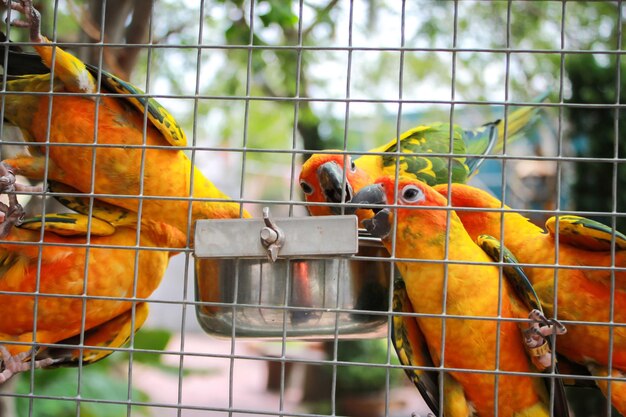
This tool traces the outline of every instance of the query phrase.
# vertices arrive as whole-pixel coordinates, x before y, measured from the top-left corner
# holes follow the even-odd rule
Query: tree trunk
[[[111,43],[140,44],[148,42],[148,32],[154,4],[154,0],[107,0],[105,11],[101,0],[91,0],[86,14],[83,18],[83,41],[95,43],[101,40],[105,43]],[[123,79],[128,80],[136,64],[141,48],[129,46],[127,47],[105,47],[103,53],[104,69],[112,72]],[[85,48],[79,52],[79,57],[84,61],[94,65],[100,65],[100,48],[95,47]],[[104,15],[104,31],[101,26]],[[126,24],[130,17],[130,23]]]

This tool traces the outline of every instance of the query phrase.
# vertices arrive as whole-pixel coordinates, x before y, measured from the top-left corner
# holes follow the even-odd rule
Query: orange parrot
[[[353,160],[350,155],[331,153],[314,154],[303,164],[299,179],[299,183],[308,203],[307,207],[312,215],[341,214],[341,207],[337,203],[348,201],[360,188],[373,182],[378,177],[396,175],[396,162],[398,161],[400,175],[421,180],[432,186],[439,183],[456,182],[464,183],[476,172],[484,160],[483,155],[502,151],[506,137],[508,143],[520,136],[521,131],[536,119],[538,108],[524,107],[509,114],[506,132],[501,119],[472,130],[466,130],[456,125],[451,128],[449,123],[437,123],[417,126],[403,133],[399,139],[395,139]],[[399,143],[401,153],[398,157],[394,154],[398,150]],[[537,100],[542,102],[547,93]],[[452,145],[450,136],[452,132]]]
[[[453,184],[451,190],[451,203],[468,233],[475,238],[481,234],[489,234],[503,241],[520,263],[543,266],[524,266],[525,270],[547,314],[572,323],[567,325],[568,333],[557,340],[556,351],[570,360],[586,366],[592,375],[605,377],[609,375],[621,378],[626,377],[626,326],[608,326],[609,321],[620,324],[626,323],[626,271],[612,269],[612,265],[618,268],[626,267],[626,236],[602,224],[582,217],[565,215],[557,217],[548,218],[545,231],[486,192],[467,185]],[[611,381],[612,405],[626,416],[626,383],[621,381]],[[606,396],[607,390],[607,380],[598,380],[597,383]],[[444,196],[448,196],[448,185],[434,187]],[[611,368],[609,373],[609,344],[612,333],[612,347]],[[486,209],[485,211],[461,210],[469,207]],[[564,267],[556,269],[557,241],[558,235],[558,265]],[[504,235],[500,236],[502,220],[504,221]],[[613,239],[615,243],[615,253],[611,253]],[[609,315],[613,303],[613,318]],[[579,322],[594,322],[588,326]],[[591,270],[584,267],[596,267],[600,269]],[[611,290],[613,276],[615,288]],[[555,291],[557,307],[554,309]],[[558,283],[555,289],[555,275]]]
[[[508,417],[529,417],[567,415],[567,407],[560,398],[555,401],[563,407],[551,414],[546,390],[540,379],[524,373],[537,372],[528,356],[520,329],[514,321],[500,321],[499,318],[527,318],[530,310],[505,280],[500,286],[499,270],[485,251],[471,238],[454,212],[440,209],[447,206],[447,200],[425,183],[414,179],[400,178],[398,186],[397,203],[406,207],[388,207],[396,202],[395,179],[383,176],[374,184],[363,188],[351,200],[356,205],[388,205],[384,208],[373,208],[374,217],[363,222],[366,229],[375,236],[381,237],[385,246],[400,260],[396,263],[401,273],[410,302],[417,315],[415,319],[435,365],[452,369],[443,373],[444,402],[443,407],[445,417],[495,416]],[[513,372],[517,374],[501,373],[497,379],[497,405],[495,370]],[[443,313],[452,317],[447,317],[444,322],[438,316]]]
[[[119,348],[145,321],[148,309],[146,302],[129,301],[133,298],[146,299],[159,285],[173,252],[167,252],[185,245],[186,237],[182,232],[167,224],[146,219],[131,226],[132,215],[127,216],[127,224],[116,227],[100,220],[73,213],[54,214],[23,220],[23,212],[13,193],[14,185],[10,182],[2,184],[2,191],[10,193],[9,205],[0,204],[0,211],[4,214],[2,223],[3,239],[0,243],[0,316],[6,318],[0,321],[0,341],[4,344],[0,349],[0,384],[16,373],[30,369],[31,364],[23,361],[31,356],[30,345],[60,343],[60,346],[32,348],[36,355],[36,367],[88,364],[103,358],[113,352],[104,348]],[[12,178],[12,174],[0,164],[0,170],[4,178]],[[83,348],[73,347],[81,342],[80,336],[84,331]],[[100,207],[98,202],[92,209],[97,214]]]
[[[87,65],[58,47],[52,46],[46,38],[40,34],[40,15],[32,6],[31,0],[9,3],[12,9],[25,14],[26,20],[14,20],[11,25],[30,28],[30,40],[46,66],[53,69],[54,77],[51,81],[51,73],[11,76],[7,82],[4,109],[5,120],[20,128],[29,142],[32,155],[24,155],[4,161],[17,173],[32,179],[47,179],[68,185],[82,193],[102,194],[99,199],[138,213],[140,202],[139,195],[147,197],[141,201],[142,218],[171,224],[187,234],[190,223],[197,219],[250,217],[246,212],[202,175],[180,148],[186,145],[186,136],[171,115],[153,99],[148,99],[141,90],[106,72]],[[16,59],[20,54],[12,53],[9,58]],[[101,84],[97,84],[97,76],[101,76]],[[144,126],[144,114],[149,122]],[[37,142],[49,144],[37,147]],[[191,202],[189,196],[199,200]],[[52,90],[54,95],[46,94]]]

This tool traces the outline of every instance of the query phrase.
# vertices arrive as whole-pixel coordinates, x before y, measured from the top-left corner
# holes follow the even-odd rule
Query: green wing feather
[[[172,115],[155,99],[146,97],[142,90],[116,76],[93,65],[84,63],[87,69],[97,81],[98,74],[101,74],[101,84],[105,89],[116,93],[136,96],[127,96],[123,98],[133,105],[136,109],[142,113],[147,110],[148,119],[161,133],[171,146],[187,146],[186,134]],[[20,51],[12,45],[9,49],[9,57],[5,72],[9,75],[11,80],[28,82],[35,79],[33,75],[50,74],[50,69],[44,65],[40,56],[36,54]],[[49,79],[46,85],[42,85],[45,90],[49,89]],[[0,40],[7,37],[0,31]],[[0,52],[4,52],[4,46],[0,44]]]
[[[529,279],[515,257],[507,248],[502,245],[500,240],[488,235],[480,235],[477,240],[478,245],[497,263],[502,255],[502,262],[506,264],[503,268],[503,273],[513,288],[514,292],[518,295],[529,309],[535,309],[543,311],[540,301]]]
[[[558,237],[560,242],[568,244],[584,249],[594,251],[606,251],[611,250],[611,243],[614,237],[615,243],[616,250],[626,250],[626,236],[618,231],[597,221],[582,217],[570,215],[558,216]],[[546,221],[546,229],[554,236],[556,236],[557,216],[553,216]]]
[[[130,94],[135,96],[129,96],[123,97],[129,102],[139,111],[143,113],[147,108],[147,116],[150,121],[161,133],[172,146],[186,146],[187,142],[185,133],[172,115],[155,99],[146,97],[144,91],[112,74],[89,64],[86,64],[88,70],[96,77],[99,72],[102,74],[101,79],[102,85],[107,89],[120,94]]]
[[[401,135],[399,140],[394,140],[380,148],[375,149],[376,152],[387,152],[391,154],[382,156],[382,165],[384,174],[394,176],[396,171],[396,153],[400,142],[401,152],[399,159],[400,171],[402,175],[418,179],[432,185],[449,182],[464,183],[476,172],[484,160],[484,155],[499,152],[503,149],[505,138],[508,144],[520,137],[520,133],[537,119],[540,108],[527,106],[513,111],[507,118],[506,132],[504,128],[504,123],[500,120],[486,124],[478,128],[465,130],[455,124],[451,130],[449,123],[434,123],[430,125],[423,125],[409,130]],[[547,97],[547,93],[535,100],[540,103]],[[450,156],[433,156],[428,154],[454,154]],[[452,141],[449,139],[452,131]]]
[[[97,219],[104,221],[115,227],[124,226],[137,227],[138,219],[136,214],[120,207],[107,203],[96,198],[93,198],[92,208],[90,213],[90,197],[84,197],[80,196],[82,193],[74,188],[65,184],[54,181],[48,181],[48,187],[51,192],[65,194],[53,196],[62,204],[70,209],[86,216],[90,215]]]
[[[418,179],[430,185],[449,182],[448,176],[449,168],[451,169],[452,182],[466,182],[469,173],[464,156],[449,158],[445,156],[428,156],[428,154],[466,154],[465,144],[463,140],[463,130],[455,125],[453,131],[452,152],[450,148],[450,124],[436,123],[428,126],[419,126],[404,133],[400,138],[401,153],[406,155],[399,156],[400,171],[402,175]],[[382,156],[383,171],[388,175],[395,175],[396,155],[390,154]],[[398,141],[392,141],[383,152],[394,153],[398,151]]]
[[[392,323],[392,341],[400,363],[407,366],[434,366],[427,345],[414,317],[403,315],[394,315]],[[405,373],[414,384],[427,404],[435,414],[439,415],[439,400],[437,376],[436,372],[405,368]],[[404,282],[401,278],[397,278],[394,283],[393,310],[397,312],[410,313],[414,311],[406,290]]]
[[[507,248],[503,246],[499,240],[489,235],[480,235],[477,240],[478,245],[495,261],[499,261],[501,255],[503,263],[508,264],[502,268],[504,275],[516,294],[529,309],[536,309],[543,312],[541,303],[530,281],[515,257]],[[560,417],[568,417],[570,416],[562,378],[555,378],[554,383],[554,407],[552,415]],[[548,390],[552,389],[552,384],[546,379],[545,384]],[[555,366],[555,373],[559,373],[558,366]]]
[[[43,226],[45,231],[65,236],[86,235],[89,231],[91,235],[100,236],[107,236],[112,235],[115,231],[115,227],[108,222],[92,217],[91,219],[85,215],[77,213],[53,213],[42,216],[36,216],[31,218],[25,219],[19,227],[31,230],[40,230]],[[89,222],[91,224],[89,229]]]
[[[500,120],[486,124],[479,128],[474,130],[463,130],[463,141],[468,145],[468,154],[473,155],[468,157],[466,164],[468,168],[470,177],[478,172],[478,169],[486,159],[482,156],[492,153],[493,149],[496,145],[498,141],[498,125],[500,124]]]

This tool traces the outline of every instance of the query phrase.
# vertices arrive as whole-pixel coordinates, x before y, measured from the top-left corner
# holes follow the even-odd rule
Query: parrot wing
[[[5,33],[0,30],[0,64],[3,68],[5,73],[9,76],[14,76],[40,74],[48,74],[50,71],[48,67],[44,65],[39,55],[33,53],[23,52],[19,46],[15,45],[9,45],[7,50],[6,42],[8,40]],[[4,64],[4,58],[8,53],[8,58],[6,68]]]
[[[495,262],[499,262],[502,255],[502,262],[506,264],[503,268],[503,272],[508,282],[512,287],[515,293],[529,310],[536,309],[543,312],[541,303],[529,279],[515,257],[506,247],[502,245],[500,240],[490,235],[480,235],[477,239],[478,244]]]
[[[82,192],[66,184],[48,180],[48,187],[49,191],[60,194],[53,197],[66,207],[81,214],[105,221],[114,227],[125,226],[136,227],[138,223],[138,219],[137,214],[118,206],[103,201],[97,198],[93,198],[82,196]]]
[[[124,95],[124,99],[130,103],[141,113],[147,112],[147,116],[149,120],[161,133],[168,143],[173,146],[187,146],[186,136],[184,132],[173,116],[155,99],[146,95],[142,90],[135,86],[110,73],[92,65],[86,64],[87,69],[96,77],[101,74],[101,80],[102,86],[108,90]]]
[[[596,221],[582,217],[570,215],[558,216],[558,233],[557,230],[557,216],[553,216],[547,220],[545,226],[551,235],[555,236],[558,234],[559,241],[582,249],[593,251],[607,251],[611,250],[611,241],[615,240],[616,249],[621,250],[626,250],[626,236],[618,231]]]
[[[513,254],[502,244],[500,240],[488,235],[480,235],[477,240],[478,245],[495,261],[499,262],[501,256],[503,263],[508,264],[503,269],[503,273],[513,290],[514,295],[518,297],[524,304],[527,308],[531,310],[535,309],[543,312],[540,301],[529,279]],[[569,416],[569,410],[562,378],[554,378],[554,383],[547,379],[545,381],[546,389],[554,391],[554,411],[553,416],[558,416],[565,417]],[[555,373],[560,373],[557,366],[555,363]],[[545,340],[550,345],[550,338]],[[515,305],[515,301],[511,304]]]
[[[453,182],[466,182],[469,173],[464,156],[455,157],[450,160],[445,156],[431,156],[427,154],[443,154],[450,153],[463,155],[467,153],[462,130],[459,126],[454,126],[453,131],[452,149],[450,149],[450,125],[446,123],[433,123],[435,124],[418,126],[402,134],[399,141],[395,139],[388,143],[369,152],[384,152],[389,154],[372,156],[376,158],[382,158],[382,175],[395,176],[396,166],[396,152],[400,151],[399,159],[400,171],[403,176],[418,179],[430,185],[449,182],[449,170]],[[367,161],[367,155],[356,160],[357,166],[361,167],[361,160]],[[377,178],[379,173],[370,173],[373,178]]]
[[[507,118],[506,130],[501,120],[486,124],[476,129],[466,130],[456,125],[452,126],[448,123],[437,123],[417,126],[401,134],[399,138],[371,150],[355,160],[349,171],[344,172],[343,154],[315,154],[303,166],[300,178],[307,201],[342,203],[344,195],[349,202],[350,195],[375,179],[384,176],[396,177],[396,173],[401,176],[420,180],[431,186],[450,182],[457,183],[465,183],[472,175],[476,174],[486,155],[496,153],[503,149],[505,141],[509,143],[521,137],[520,133],[536,119],[540,109],[535,106],[526,106],[511,113]],[[321,207],[309,209],[314,215],[327,214],[332,210]],[[539,103],[547,97],[547,93],[538,99]]]
[[[478,169],[485,159],[482,155],[491,154],[499,139],[498,132],[498,125],[502,122],[498,119],[497,121],[486,124],[475,130],[465,130],[463,133],[464,142],[469,145],[468,148],[468,153],[478,155],[468,157],[466,164],[468,168],[470,177],[479,171]],[[484,149],[480,148],[473,150],[470,146],[474,144],[479,144],[484,145]]]
[[[506,129],[501,119],[471,130],[466,130],[456,125],[451,128],[449,123],[437,123],[419,126],[409,130],[401,135],[399,141],[395,139],[384,145],[369,152],[383,152],[391,154],[382,156],[382,172],[374,172],[376,165],[373,158],[381,158],[381,156],[364,156],[355,161],[358,166],[370,171],[371,178],[376,178],[382,174],[395,176],[396,164],[396,155],[392,154],[398,152],[398,142],[400,143],[401,153],[399,160],[401,174],[424,181],[429,185],[447,183],[450,175],[451,182],[464,183],[476,172],[484,160],[483,155],[501,152],[505,142],[509,143],[521,137],[520,133],[538,119],[540,107],[523,107],[514,111],[508,116]],[[452,159],[445,156],[431,156],[427,154],[445,154],[454,153]],[[534,101],[541,102],[547,99],[548,91]],[[451,148],[450,132],[452,136],[452,150]]]
[[[92,217],[90,222],[89,216],[77,213],[51,213],[44,216],[36,216],[31,218],[25,219],[19,227],[31,230],[41,230],[42,225],[45,231],[50,231],[58,235],[69,236],[85,235],[89,233],[96,236],[107,236],[112,235],[115,231],[115,227],[108,222]],[[91,221],[91,228],[87,228]]]
[[[58,342],[59,346],[42,348],[37,352],[36,360],[51,358],[54,362],[50,368],[70,366],[76,366],[92,364],[105,358],[115,351],[103,348],[119,348],[126,344],[132,335],[142,326],[146,319],[149,311],[148,304],[144,302],[137,304],[134,310],[134,315],[131,309],[98,326],[92,328],[84,332],[83,341],[81,345],[81,335],[77,335]]]
[[[464,138],[469,154],[483,155],[501,153],[503,150],[505,142],[508,144],[518,139],[523,130],[532,125],[539,119],[540,108],[536,107],[524,106],[510,113],[506,119],[507,122],[505,127],[504,120],[500,119],[482,126],[476,129],[468,130],[464,130]],[[541,103],[546,100],[551,91],[549,90],[532,100],[537,103]],[[493,141],[490,135],[484,135],[491,127],[495,127],[496,131],[495,141]]]
[[[97,79],[100,79],[101,88],[108,91],[119,94],[141,113],[147,112],[149,122],[156,127],[170,145],[175,146],[186,146],[187,142],[185,133],[172,115],[156,100],[137,87],[106,71],[93,65],[84,63],[77,58],[57,47],[54,60],[55,72],[55,77],[60,78],[69,91],[85,90],[85,78],[93,86],[86,90],[95,94],[94,87]],[[9,46],[7,65],[5,71],[11,80],[19,80],[27,87],[29,75],[36,83],[41,83],[40,75],[50,75],[48,64],[52,64],[51,51],[44,50],[42,44],[35,47],[40,55],[21,51]],[[7,37],[0,32],[0,39]],[[43,88],[49,88],[43,82]],[[0,52],[5,52],[1,48]]]
[[[394,315],[392,322],[392,341],[400,363],[406,366],[434,366],[426,341],[414,317],[405,315]],[[405,372],[410,380],[414,383],[424,400],[434,414],[439,415],[439,394],[437,373],[418,369],[412,369],[404,368]],[[410,313],[414,312],[405,287],[404,281],[398,276],[394,283],[393,308],[394,312]]]

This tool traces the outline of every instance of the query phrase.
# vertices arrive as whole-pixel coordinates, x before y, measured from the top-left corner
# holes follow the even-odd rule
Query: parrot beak
[[[385,239],[390,235],[392,225],[390,217],[390,210],[387,208],[379,209],[369,207],[375,214],[372,218],[361,221],[363,225],[373,236]],[[378,184],[374,184],[363,188],[352,198],[351,203],[365,206],[372,205],[378,205],[387,204],[387,200],[386,195],[382,186]]]
[[[318,168],[317,173],[320,184],[327,202],[341,203],[346,202],[350,202],[353,194],[352,188],[349,182],[346,179],[345,190],[343,187],[344,173],[342,168],[336,162],[326,162]],[[331,211],[336,214],[341,214],[341,207],[331,207]]]

